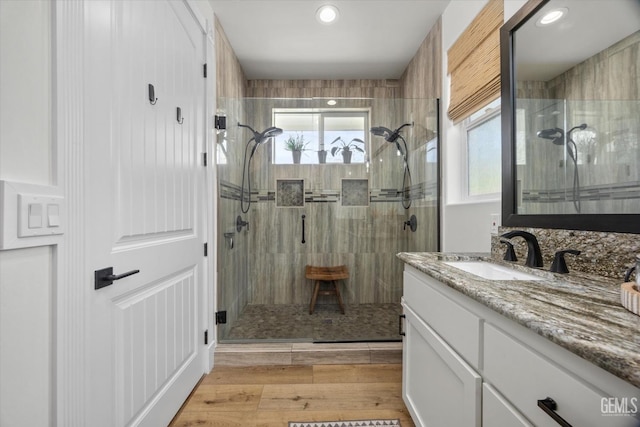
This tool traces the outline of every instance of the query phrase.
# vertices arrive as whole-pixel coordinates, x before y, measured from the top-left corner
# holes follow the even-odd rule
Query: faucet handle
[[[503,258],[504,260],[513,262],[517,261],[517,257],[514,249],[514,245],[509,241],[505,239],[500,239],[500,243],[505,244],[507,247],[505,254]]]
[[[579,255],[582,251],[574,250],[563,250],[555,252],[554,259],[549,271],[558,273],[563,274],[569,273],[564,256],[566,254]]]

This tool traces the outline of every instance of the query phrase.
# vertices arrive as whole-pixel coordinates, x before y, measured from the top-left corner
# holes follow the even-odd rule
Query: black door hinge
[[[204,243],[204,256],[207,257],[208,255],[208,243]]]
[[[216,324],[226,324],[227,322],[227,312],[225,311],[218,311],[220,312],[216,312],[215,317]]]
[[[207,345],[208,343],[208,330],[205,330],[204,333],[204,344]]]
[[[202,160],[203,166],[205,166],[206,168],[208,161],[208,157],[206,152],[205,152],[203,153],[202,154]]]
[[[207,78],[207,66],[206,62],[203,66],[203,77],[206,78]]]

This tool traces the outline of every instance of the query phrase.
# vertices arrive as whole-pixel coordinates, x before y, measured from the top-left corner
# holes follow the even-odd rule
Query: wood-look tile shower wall
[[[394,257],[397,252],[409,250],[437,250],[436,165],[425,165],[427,143],[436,135],[435,100],[440,94],[440,21],[426,38],[401,80],[246,80],[246,98],[240,111],[233,111],[258,130],[271,125],[271,107],[275,105],[273,98],[303,98],[324,97],[347,98],[371,98],[350,101],[348,107],[371,108],[370,126],[380,125],[392,128],[413,120],[416,125],[406,133],[410,148],[413,185],[432,192],[429,197],[414,200],[409,211],[402,208],[400,201],[373,202],[367,207],[343,207],[340,202],[307,202],[303,208],[280,208],[271,200],[254,202],[249,215],[250,229],[237,234],[237,240],[247,242],[249,266],[248,275],[248,304],[307,304],[311,295],[311,285],[304,277],[304,265],[347,265],[352,273],[343,295],[347,304],[399,302],[402,291],[402,264]],[[265,194],[274,191],[278,179],[304,179],[306,192],[340,191],[342,178],[369,179],[369,189],[401,188],[403,165],[393,146],[378,138],[371,138],[371,165],[368,173],[364,164],[288,165],[274,165],[271,161],[271,142],[258,148],[252,164],[252,190]],[[237,153],[243,150],[246,141],[234,141],[247,133],[229,131],[229,151],[235,150],[236,154],[227,154],[230,161],[224,168],[241,169],[242,159],[237,160]],[[230,199],[222,202],[226,206],[235,206],[235,211],[220,210],[219,217],[230,222],[219,227],[221,233],[229,230],[239,211],[239,201]],[[403,229],[403,223],[414,213],[418,216],[419,226],[416,234]],[[240,185],[240,175],[223,174],[231,184]],[[306,239],[302,245],[302,213],[305,217]],[[221,243],[218,250],[226,253],[230,250]],[[237,282],[226,286],[233,289],[241,285]],[[219,261],[229,255],[219,255]],[[242,70],[235,69],[239,77]]]
[[[429,190],[432,194],[424,199],[414,201],[406,214],[408,218],[414,213],[418,221],[418,230],[414,233],[408,233],[408,251],[414,252],[425,251],[435,251],[439,249],[438,198],[437,190],[439,185],[438,164],[432,161],[440,149],[439,142],[434,140],[438,126],[437,119],[439,114],[432,110],[437,106],[433,102],[425,103],[424,99],[435,100],[441,98],[442,82],[442,43],[441,39],[442,29],[441,19],[438,19],[424,40],[401,77],[402,98],[406,100],[406,109],[414,114],[410,118],[414,123],[412,140],[416,145],[411,148],[413,154],[409,161],[414,183],[424,183],[424,187]]]

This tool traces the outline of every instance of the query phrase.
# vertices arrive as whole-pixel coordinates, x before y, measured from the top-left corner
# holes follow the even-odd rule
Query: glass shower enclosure
[[[401,339],[398,329],[401,307],[403,263],[394,256],[403,251],[437,251],[439,238],[439,209],[438,100],[420,99],[286,99],[218,99],[218,114],[226,116],[226,129],[218,131],[216,161],[218,186],[217,309],[219,315],[218,342],[287,341],[328,342],[396,341]],[[311,315],[310,308],[315,283],[304,275],[307,265],[321,267],[346,266],[350,277],[337,283],[346,309],[342,314],[335,295],[319,295]],[[280,128],[282,132],[257,144],[256,135],[273,126]],[[387,128],[385,132],[370,133],[372,127]]]

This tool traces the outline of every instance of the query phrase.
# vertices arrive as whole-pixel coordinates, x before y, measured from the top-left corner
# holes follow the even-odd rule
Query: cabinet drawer
[[[632,416],[613,416],[603,415],[602,399],[610,397],[577,378],[571,373],[560,367],[492,325],[484,324],[484,380],[495,387],[521,413],[537,427],[557,427],[558,423],[538,407],[538,401],[550,397],[557,403],[556,413],[574,427],[583,426],[612,426],[629,427],[633,422]],[[622,404],[627,401],[630,410],[634,410],[639,403],[634,396],[616,396]]]
[[[480,352],[480,334],[481,322],[479,318],[437,290],[445,285],[430,277],[423,275],[418,276],[410,271],[405,271],[403,296],[405,303],[413,309],[419,317],[425,321],[441,337],[474,368],[478,369]]]

